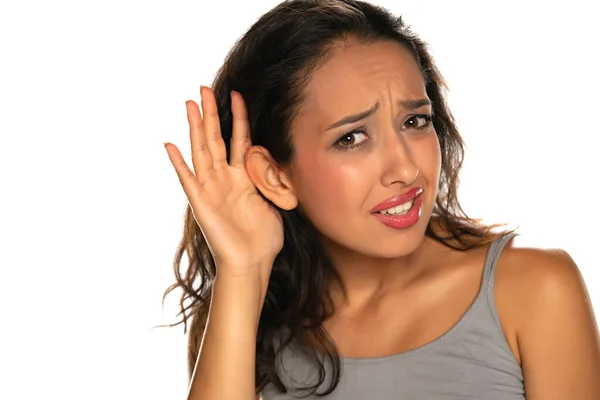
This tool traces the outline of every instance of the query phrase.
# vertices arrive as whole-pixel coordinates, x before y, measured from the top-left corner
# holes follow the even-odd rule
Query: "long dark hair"
[[[277,162],[284,166],[293,166],[294,153],[289,134],[291,122],[304,102],[304,89],[312,71],[331,58],[335,45],[352,37],[365,44],[383,40],[393,40],[405,46],[411,53],[420,67],[425,82],[427,94],[433,105],[433,122],[441,148],[442,160],[438,195],[432,212],[449,235],[442,237],[429,225],[425,235],[456,250],[465,250],[488,243],[506,233],[493,231],[504,224],[487,225],[478,220],[467,217],[456,198],[464,152],[464,145],[444,96],[447,87],[423,41],[406,26],[402,18],[393,16],[385,9],[358,0],[290,0],[280,4],[260,18],[230,50],[212,85],[217,101],[222,133],[229,154],[229,142],[232,132],[232,120],[230,91],[235,90],[242,94],[247,105],[253,144],[265,147]],[[325,379],[325,366],[314,348],[312,353],[319,370],[319,382],[307,388],[307,395],[325,395],[331,393],[339,382],[341,360],[331,339],[321,325],[333,312],[333,305],[327,291],[328,283],[335,272],[321,247],[315,228],[297,209],[286,212],[269,202],[282,216],[284,227],[284,246],[274,263],[263,309],[260,317],[256,346],[256,392],[261,391],[269,382],[286,392],[277,370],[276,362],[279,352],[293,340],[309,347],[309,332],[333,365],[331,384],[323,393],[315,393]],[[166,290],[162,300],[172,291],[178,288],[183,292],[179,303],[181,320],[168,326],[175,326],[183,322],[185,333],[190,319],[188,366],[191,379],[208,313],[215,268],[209,249],[188,205],[186,210],[183,237],[177,249],[174,261],[175,283]],[[287,333],[280,348],[274,345],[274,340],[284,329]],[[181,261],[185,253],[189,261],[187,270],[183,270]]]

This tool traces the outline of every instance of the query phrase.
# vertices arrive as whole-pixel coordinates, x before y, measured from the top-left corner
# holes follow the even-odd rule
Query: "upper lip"
[[[371,211],[373,213],[388,209],[395,206],[403,204],[415,198],[423,192],[423,189],[419,187],[415,187],[402,194],[396,195],[380,203],[374,207]]]

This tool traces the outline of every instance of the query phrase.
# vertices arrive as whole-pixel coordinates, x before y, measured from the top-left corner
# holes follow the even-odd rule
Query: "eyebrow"
[[[326,130],[330,130],[341,126],[357,122],[366,118],[370,116],[375,113],[378,109],[380,105],[379,100],[374,106],[367,110],[354,114],[346,116],[340,120],[327,127]],[[399,101],[396,103],[407,109],[412,110],[428,105],[431,106],[431,101],[428,99],[408,99]]]

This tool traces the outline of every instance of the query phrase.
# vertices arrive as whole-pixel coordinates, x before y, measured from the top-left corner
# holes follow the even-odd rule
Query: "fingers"
[[[211,89],[205,87],[201,87],[201,94],[203,111],[204,129],[209,150],[212,156],[212,164],[215,169],[221,168],[227,164],[225,143],[224,143],[221,132],[217,106],[215,96]]]
[[[230,165],[234,167],[244,167],[244,157],[251,144],[251,139],[249,135],[249,124],[246,106],[243,98],[240,93],[234,91],[231,93],[231,97],[233,120],[233,130],[231,140],[231,150]]]
[[[213,167],[212,156],[208,145],[204,128],[204,123],[197,104],[192,101],[186,101],[187,116],[189,125],[192,160],[194,170],[197,176],[201,177],[204,173]]]
[[[199,196],[199,187],[194,174],[188,166],[185,161],[178,148],[174,145],[170,143],[165,143],[165,149],[166,149],[171,162],[174,167],[187,198],[191,202]]]

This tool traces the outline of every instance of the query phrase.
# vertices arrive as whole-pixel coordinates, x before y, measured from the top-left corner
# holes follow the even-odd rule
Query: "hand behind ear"
[[[283,246],[284,241],[283,222],[277,210],[260,195],[245,169],[245,155],[251,144],[249,135],[247,113],[243,99],[239,93],[232,92],[232,111],[234,118],[230,162],[226,157],[226,147],[221,133],[216,100],[211,88],[201,88],[203,114],[194,100],[186,102],[191,144],[193,170],[186,163],[177,146],[165,142],[165,148],[178,176],[195,218],[217,267],[217,275],[234,278],[258,276],[260,294],[265,295],[273,262]]]

